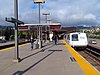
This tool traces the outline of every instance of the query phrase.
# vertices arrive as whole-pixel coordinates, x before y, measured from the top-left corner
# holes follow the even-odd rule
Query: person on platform
[[[57,43],[57,36],[55,34],[53,37],[54,44],[56,45]]]
[[[34,41],[32,34],[30,40],[30,45],[31,49],[33,49]]]

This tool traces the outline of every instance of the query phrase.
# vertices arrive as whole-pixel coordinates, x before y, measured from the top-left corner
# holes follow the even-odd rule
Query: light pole
[[[50,24],[52,19],[53,18],[47,18],[47,22],[48,20]]]
[[[19,62],[20,60],[19,54],[18,41],[18,24],[23,24],[25,23],[19,20],[18,19],[18,0],[14,0],[14,18],[10,17],[12,18],[7,18],[6,16],[5,21],[9,22],[14,23],[15,27],[15,48],[14,52],[16,52],[14,54],[15,56],[13,61],[15,62]]]
[[[47,23],[47,15],[50,15],[50,13],[46,12],[41,13],[44,15],[45,15],[45,23]],[[47,26],[45,26],[46,36],[45,38],[47,42]]]
[[[50,24],[52,19],[51,18],[47,18],[47,22],[48,20]],[[50,32],[50,25],[49,27],[49,34]]]
[[[18,24],[19,23],[15,22],[15,46],[16,50],[15,53],[16,51],[15,55],[16,53],[16,57],[14,61],[15,62],[19,62],[20,61],[19,54],[18,41]],[[18,20],[18,0],[14,0],[14,18]]]
[[[40,3],[44,3],[44,0],[34,0],[34,3],[38,3],[38,9],[39,7],[38,11],[39,17],[39,22],[38,22],[40,25]],[[39,48],[43,47],[42,46],[42,42],[40,41],[42,41],[41,36],[42,35],[40,30],[43,28],[40,26],[39,27],[39,36],[37,36],[39,40]]]

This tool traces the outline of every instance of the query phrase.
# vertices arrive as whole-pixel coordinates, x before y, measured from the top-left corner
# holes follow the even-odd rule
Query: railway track
[[[100,49],[96,47],[94,47],[90,45],[89,44],[85,50],[80,50],[82,51],[77,50],[88,62],[92,65],[100,72]]]

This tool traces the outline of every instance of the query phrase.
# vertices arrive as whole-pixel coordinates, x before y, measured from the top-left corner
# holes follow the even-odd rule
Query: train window
[[[63,38],[66,38],[66,34],[65,37]]]
[[[72,37],[72,41],[78,41],[78,34],[73,34]]]
[[[70,40],[70,36],[68,34],[67,39]]]

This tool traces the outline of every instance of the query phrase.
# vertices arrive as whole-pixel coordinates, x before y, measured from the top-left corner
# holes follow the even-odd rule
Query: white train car
[[[73,32],[75,33],[70,33],[65,35],[65,39],[69,45],[75,48],[86,48],[88,44],[88,42],[87,38],[86,33],[78,32]]]

